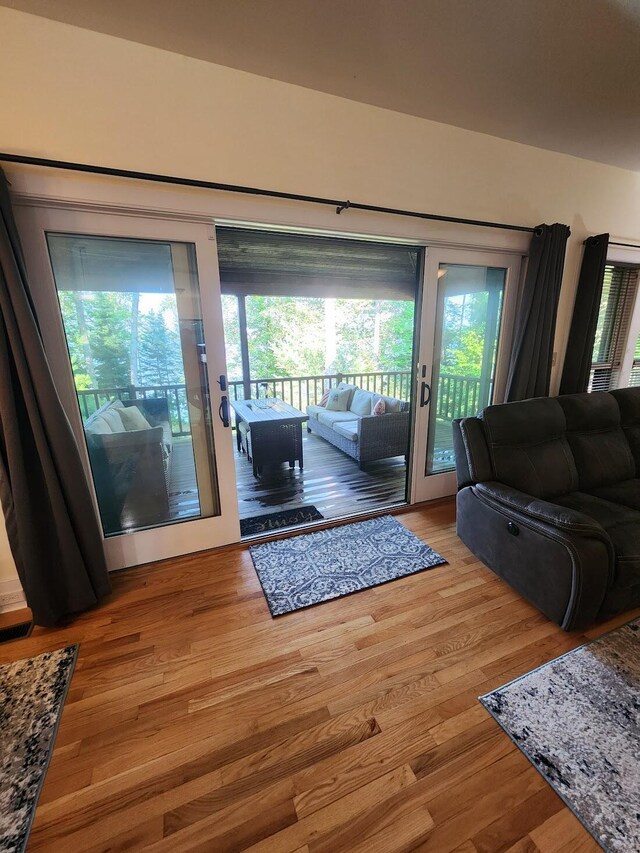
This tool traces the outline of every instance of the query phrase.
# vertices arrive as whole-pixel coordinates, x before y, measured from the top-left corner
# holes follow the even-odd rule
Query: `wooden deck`
[[[362,472],[356,461],[323,439],[303,431],[304,470],[291,469],[286,465],[274,466],[257,479],[253,476],[252,467],[245,454],[238,453],[234,442],[239,511],[240,519],[312,505],[327,519],[337,518],[360,512],[398,505],[405,501],[406,466],[403,456],[369,463]],[[195,470],[189,437],[174,441],[169,492],[172,521],[197,516],[199,512]]]
[[[275,466],[257,480],[252,473],[252,467],[244,454],[236,454],[236,471],[238,491],[239,514],[241,519],[278,511],[294,509],[306,505],[313,505],[326,519],[336,518],[359,512],[397,505],[405,501],[406,466],[403,456],[369,463],[362,472],[356,461],[317,435],[309,434],[303,429],[304,470],[291,469],[286,465]]]

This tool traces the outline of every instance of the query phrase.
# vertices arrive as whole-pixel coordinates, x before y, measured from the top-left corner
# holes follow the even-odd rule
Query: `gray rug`
[[[480,698],[484,705],[604,849],[621,853],[637,853],[640,849],[640,618]]]
[[[303,534],[251,547],[250,552],[272,615],[276,616],[371,587],[446,563],[447,561],[390,515],[307,534]]]
[[[0,850],[13,852],[25,849],[40,792],[48,766],[57,731],[61,712],[74,668],[78,646],[73,646],[0,666]]]

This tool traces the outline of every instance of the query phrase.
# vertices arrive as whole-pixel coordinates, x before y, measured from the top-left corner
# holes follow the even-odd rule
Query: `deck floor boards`
[[[244,519],[272,512],[295,509],[304,505],[314,505],[323,516],[328,519],[395,506],[405,501],[406,466],[403,456],[369,463],[361,471],[356,461],[320,437],[303,431],[304,470],[290,469],[286,464],[267,469],[261,477],[255,478],[246,455],[234,449],[238,495],[239,517]],[[172,455],[170,487],[170,503],[173,519],[198,513],[196,478],[190,438],[182,438],[175,440]]]

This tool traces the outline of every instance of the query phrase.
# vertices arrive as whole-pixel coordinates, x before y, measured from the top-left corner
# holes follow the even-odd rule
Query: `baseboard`
[[[0,582],[0,613],[16,610],[26,607],[26,601],[22,587],[17,577],[15,580],[11,580]]]

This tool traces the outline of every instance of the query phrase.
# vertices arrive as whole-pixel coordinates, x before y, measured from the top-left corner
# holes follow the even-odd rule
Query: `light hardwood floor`
[[[274,620],[270,616],[246,547],[236,546],[115,574],[113,596],[106,604],[62,630],[36,630],[30,638],[0,647],[0,662],[79,642],[80,653],[30,841],[32,851],[272,851],[276,853],[387,853],[415,850],[434,852],[586,853],[600,848],[478,702],[476,697],[631,618],[632,613],[584,634],[566,634],[543,617],[478,562],[454,535],[454,505],[449,502],[399,514],[400,520],[449,559],[450,564]]]

